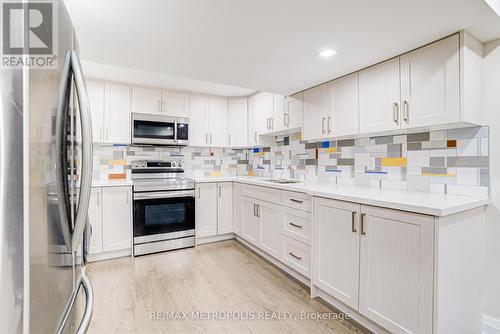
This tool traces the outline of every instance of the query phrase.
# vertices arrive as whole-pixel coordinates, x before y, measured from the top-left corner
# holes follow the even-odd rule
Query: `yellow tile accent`
[[[255,154],[257,155],[255,156],[264,156],[264,152],[259,152]]]
[[[381,166],[386,167],[403,167],[407,166],[407,158],[383,158],[381,161]]]
[[[326,148],[325,151],[327,153],[332,153],[337,152],[337,148],[335,147],[331,147],[333,148]]]
[[[124,160],[109,160],[109,163],[107,164],[112,165],[126,165],[126,161]]]
[[[302,140],[302,133],[297,133],[296,135],[295,133],[295,138],[293,139],[298,140]]]
[[[122,173],[118,174],[108,174],[108,179],[112,180],[121,179],[126,179],[126,175],[125,173]]]
[[[249,170],[251,171],[248,171],[248,176],[254,176],[254,174],[253,170]]]
[[[214,171],[210,173],[210,176],[213,177],[221,177],[222,175],[222,173],[217,171]]]
[[[429,176],[446,177],[453,177],[457,175],[455,174],[444,174],[428,173],[422,173],[422,176]]]

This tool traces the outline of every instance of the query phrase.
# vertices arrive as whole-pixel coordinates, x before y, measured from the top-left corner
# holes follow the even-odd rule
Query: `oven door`
[[[137,244],[161,240],[185,237],[194,235],[195,223],[195,205],[194,190],[168,191],[150,192],[134,193],[134,215],[133,219],[134,235],[134,244]]]
[[[154,115],[140,116],[136,114],[136,115],[132,117],[132,144],[161,145],[175,144],[175,134],[176,128],[175,121],[170,121],[159,117],[156,120]]]

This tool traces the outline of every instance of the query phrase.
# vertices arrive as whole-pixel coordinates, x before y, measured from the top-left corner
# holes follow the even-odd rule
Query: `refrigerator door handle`
[[[69,192],[68,177],[67,173],[68,163],[67,154],[68,149],[66,145],[67,129],[67,111],[69,107],[69,103],[71,82],[71,74],[70,70],[71,64],[71,53],[68,51],[65,56],[59,88],[56,119],[56,132],[55,136],[56,156],[56,182],[58,202],[58,210],[61,221],[61,227],[67,248],[71,248],[71,226]]]
[[[81,123],[81,135],[82,139],[81,150],[81,163],[80,190],[75,221],[74,231],[72,237],[72,250],[76,251],[83,238],[83,234],[86,224],[90,198],[92,178],[92,130],[89,100],[82,69],[76,51],[72,49],[71,54],[71,65],[76,87]]]

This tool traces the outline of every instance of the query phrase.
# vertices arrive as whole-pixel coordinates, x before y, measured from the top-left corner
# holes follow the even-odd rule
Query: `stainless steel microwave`
[[[136,113],[132,113],[131,129],[132,139],[132,145],[154,145],[177,146],[186,146],[189,142],[189,122],[188,118],[174,117],[170,116],[146,114]]]

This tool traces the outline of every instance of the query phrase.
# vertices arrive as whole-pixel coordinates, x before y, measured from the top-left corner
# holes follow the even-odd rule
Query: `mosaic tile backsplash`
[[[193,176],[252,175],[271,177],[290,177],[289,166],[294,170],[295,177],[304,180],[363,186],[441,193],[471,195],[488,197],[489,193],[488,127],[473,127],[398,135],[330,141],[310,142],[302,141],[300,132],[276,137],[276,144],[270,147],[249,149],[209,148],[186,147],[181,148],[116,146],[94,145],[94,179],[106,180],[116,174],[129,175],[131,161],[143,159],[173,159],[184,160],[186,173]]]

